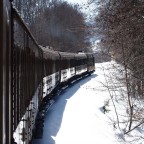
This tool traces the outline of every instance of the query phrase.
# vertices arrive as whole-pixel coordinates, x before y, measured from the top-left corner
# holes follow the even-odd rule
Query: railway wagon
[[[87,72],[90,73],[95,71],[95,64],[94,55],[91,53],[86,53],[87,57]]]
[[[85,74],[87,71],[88,66],[87,63],[87,59],[88,61],[86,54],[84,53],[77,53],[76,55],[75,53],[75,57],[76,65],[75,63],[76,73],[77,77],[78,76],[82,74]]]
[[[75,75],[75,54],[74,53],[60,52],[59,51],[60,56],[61,64],[60,62],[61,69],[60,74],[61,72],[61,77],[60,75],[61,79],[60,82],[63,83],[64,83],[70,79]]]
[[[43,52],[43,58],[44,64],[43,62],[44,71],[43,86],[43,98],[51,93],[54,88],[57,87],[60,82],[60,57],[59,52],[55,51],[52,50],[44,47],[40,46],[42,48]]]

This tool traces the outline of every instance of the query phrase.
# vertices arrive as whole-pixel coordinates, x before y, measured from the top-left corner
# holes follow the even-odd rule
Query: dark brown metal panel
[[[88,53],[86,54],[87,56],[87,60],[88,58],[87,62],[87,66],[88,72],[93,72],[95,70],[94,61],[94,57],[92,53]]]
[[[10,4],[8,0],[1,0],[0,3],[0,18],[1,22],[0,31],[0,114],[0,131],[1,129],[0,136],[0,143],[3,144],[7,143],[7,144],[11,143],[11,98],[10,93],[11,85],[10,81],[11,81],[10,65],[11,55],[11,11]]]
[[[3,24],[4,19],[3,14],[4,16],[3,5],[3,1],[1,0],[0,3],[0,18],[2,22],[1,21],[0,32],[0,143],[2,144],[6,143],[5,135],[6,133],[5,122],[4,124],[5,118],[5,110],[4,105],[5,101],[4,97],[5,99],[5,85],[2,83],[4,83],[3,80],[5,81],[5,79],[3,75],[5,70],[4,64],[5,62],[5,60],[3,56],[5,56],[2,54],[5,54],[5,46],[6,48],[4,41],[3,32],[4,22]]]
[[[39,102],[39,106],[42,100],[42,93],[43,87],[42,89],[43,69],[43,61],[42,59],[43,55],[42,51],[37,44],[30,32],[27,28],[18,14],[15,10],[16,9],[12,9],[13,11],[13,38],[12,61],[12,92],[13,102],[12,100],[13,106],[13,132],[15,131],[20,120],[27,121],[31,121],[31,110],[29,109],[28,108],[35,93],[39,86],[39,90],[38,99],[35,103]],[[26,127],[22,128],[26,130],[26,133],[22,131],[22,135],[24,135],[28,138],[30,134],[28,129],[30,129],[33,127],[27,127],[27,124]],[[22,119],[26,111],[29,113],[29,118]]]
[[[11,103],[11,57],[12,41],[11,43],[12,38],[11,25],[12,27],[11,22],[11,5],[9,1],[7,1],[6,11],[7,15],[6,20],[7,24],[6,22],[6,35],[7,33],[6,40],[7,47],[6,58],[7,59],[6,66],[6,88],[7,86],[6,95],[6,124],[7,122],[6,127],[6,138],[7,142],[5,143],[11,143],[12,139],[12,135],[11,122],[12,122],[11,111],[12,106]]]

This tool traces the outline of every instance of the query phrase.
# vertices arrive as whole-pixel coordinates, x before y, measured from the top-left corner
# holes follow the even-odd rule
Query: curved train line
[[[0,101],[0,125],[1,129],[0,138],[0,144],[13,143],[30,143],[33,136],[33,133],[38,136],[36,133],[36,129],[41,128],[43,124],[43,112],[42,114],[43,106],[47,100],[51,105],[52,103],[51,99],[56,91],[62,86],[79,77],[84,75],[89,74],[95,71],[94,62],[94,58],[93,54],[89,53],[70,53],[54,51],[45,47],[39,46],[38,44],[18,13],[9,0],[0,0],[0,17],[2,26],[0,28],[0,93],[1,94]]]

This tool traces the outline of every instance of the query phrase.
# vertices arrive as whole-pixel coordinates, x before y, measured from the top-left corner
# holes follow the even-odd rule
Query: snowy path
[[[109,98],[109,94],[106,88],[105,89],[101,83],[105,83],[105,80],[102,71],[98,67],[98,65],[96,65],[96,72],[90,76],[85,78],[81,80],[65,90],[63,92],[56,100],[47,113],[46,117],[45,118],[43,138],[41,139],[35,139],[32,144],[118,144],[117,139],[114,132],[112,124],[109,118],[104,114],[102,110],[102,106],[104,105],[105,100]]]

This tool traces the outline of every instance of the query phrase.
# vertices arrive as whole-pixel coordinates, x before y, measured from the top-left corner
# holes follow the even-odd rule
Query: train
[[[7,0],[0,0],[0,17],[1,21],[0,32],[0,96],[1,94],[0,101],[0,125],[1,129],[0,136],[0,144],[26,144],[31,143],[32,138],[36,128],[43,124],[40,122],[43,120],[39,114],[41,110],[42,106],[45,101],[50,101],[53,96],[54,92],[64,85],[84,75],[93,73],[95,69],[94,57],[92,53],[71,53],[65,52],[55,51],[46,47],[39,45],[29,30],[21,17],[16,9],[12,5],[11,1]]]

